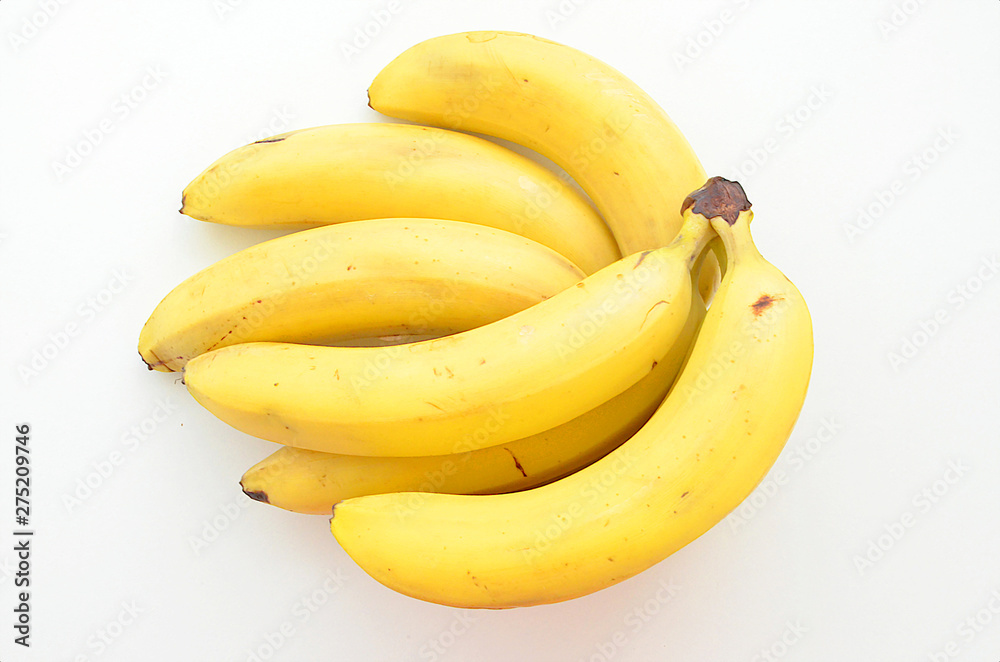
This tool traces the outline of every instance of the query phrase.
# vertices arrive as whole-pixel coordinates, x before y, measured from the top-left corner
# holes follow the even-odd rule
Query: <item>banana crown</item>
[[[743,188],[738,182],[732,181],[717,176],[709,179],[705,185],[688,195],[683,202],[681,208],[682,213],[690,209],[694,213],[709,219],[722,216],[731,226],[735,224],[740,213],[751,209],[751,205]]]

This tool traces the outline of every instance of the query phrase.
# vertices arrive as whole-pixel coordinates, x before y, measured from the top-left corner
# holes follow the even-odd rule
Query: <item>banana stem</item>
[[[712,219],[711,224],[718,234],[723,244],[727,268],[737,266],[741,261],[759,258],[759,253],[753,241],[750,231],[750,222],[753,217],[752,211],[745,211],[740,213],[735,222],[731,223],[724,218],[718,217]]]
[[[709,246],[716,255],[724,277],[731,263],[737,258],[738,248],[748,242],[755,251],[749,232],[749,224],[753,217],[751,206],[743,188],[738,182],[727,180],[721,177],[712,177],[700,188],[689,195],[682,204],[682,211],[688,220],[699,218],[711,223],[723,245],[714,239]]]
[[[680,230],[671,243],[663,249],[682,255],[689,270],[694,270],[707,246],[716,236],[707,218],[702,215],[684,212],[684,222]]]

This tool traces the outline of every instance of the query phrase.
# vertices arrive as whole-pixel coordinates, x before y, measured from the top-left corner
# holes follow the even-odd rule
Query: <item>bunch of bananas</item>
[[[151,370],[182,371],[187,389],[207,410],[238,430],[285,445],[244,474],[241,487],[254,499],[296,512],[332,514],[331,532],[367,573],[398,592],[450,606],[499,608],[556,602],[588,594],[641,572],[704,533],[746,498],[775,461],[791,432],[806,395],[813,353],[810,315],[798,290],[756,250],[750,234],[751,207],[739,183],[707,177],[689,144],[660,107],[623,74],[572,48],[522,33],[472,32],[430,39],[406,51],[384,69],[369,89],[370,106],[388,116],[420,123],[338,125],[295,131],[245,146],[219,159],[185,189],[182,212],[203,221],[298,230],[232,255],[178,285],[157,307],[140,334],[139,351]],[[532,148],[561,166],[582,190],[526,157],[464,131],[487,134]]]

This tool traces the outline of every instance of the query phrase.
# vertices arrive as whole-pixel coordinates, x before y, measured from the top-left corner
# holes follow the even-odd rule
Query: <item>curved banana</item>
[[[686,364],[666,400],[637,434],[601,460],[554,483],[520,493],[486,496],[424,494],[416,507],[408,507],[410,493],[365,496],[336,504],[331,530],[345,550],[374,578],[399,592],[432,602],[456,606],[498,608],[556,602],[588,594],[640,573],[706,532],[745,499],[769,470],[790,434],[804,400],[811,369],[813,350],[811,320],[804,301],[795,287],[757,252],[749,233],[750,211],[741,191],[727,184],[721,206],[699,195],[690,201],[695,212],[708,216],[725,244],[729,265],[718,294],[707,314]]]
[[[671,383],[669,361],[664,361],[632,387],[598,407],[550,430],[505,444],[444,455],[413,457],[379,457],[335,454],[284,446],[247,471],[241,479],[242,490],[252,498],[285,509],[297,512],[329,515],[337,502],[353,497],[390,492],[427,492],[461,494],[493,494],[527,489],[552,481],[590,464],[620,445],[642,426],[662,401]],[[687,345],[679,344],[679,361],[683,359]]]
[[[466,221],[506,230],[533,239],[563,254],[589,274],[621,258],[610,231],[585,197],[544,167],[522,155],[478,137],[432,127],[397,124],[362,123],[325,126],[289,132],[236,149],[215,162],[184,189],[181,212],[200,220],[234,225],[297,228],[373,218],[418,217]]]
[[[531,240],[502,230],[461,222],[417,218],[373,220],[315,228],[260,243],[221,260],[178,285],[158,305],[140,332],[139,353],[152,370],[180,371],[190,359],[211,350],[244,342],[276,340],[319,343],[391,335],[442,335],[474,328],[500,319],[531,306],[579,282],[586,275],[562,255]]]
[[[671,246],[626,257],[530,308],[484,326],[450,336],[386,348],[320,347],[282,343],[249,343],[218,349],[195,358],[186,365],[184,381],[195,399],[222,420],[246,433],[296,447],[355,455],[392,456],[439,455],[497,445],[544,431],[589,411],[635,384],[663,359],[683,330],[692,302],[689,272],[713,234],[706,220],[695,215]]]
[[[664,359],[640,381],[602,405],[550,430],[505,444],[446,455],[415,457],[376,457],[335,454],[284,446],[248,470],[241,479],[242,489],[251,498],[291,511],[315,514],[329,514],[336,503],[345,499],[377,493],[414,491],[459,494],[495,494],[532,488],[565,476],[598,460],[632,436],[649,418],[662,401],[680,369],[704,315],[704,305],[692,305],[690,315],[681,334]]]
[[[531,35],[511,32],[467,32],[429,39],[406,50],[380,72],[369,87],[369,106],[387,116],[499,137],[536,150],[566,170],[592,198],[613,233],[623,255],[668,245],[682,225],[681,204],[688,194],[704,184],[706,175],[690,145],[661,107],[637,85],[610,66],[576,49]]]

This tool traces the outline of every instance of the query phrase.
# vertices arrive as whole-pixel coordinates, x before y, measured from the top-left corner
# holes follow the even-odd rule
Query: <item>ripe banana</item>
[[[247,343],[218,349],[192,359],[185,367],[185,383],[195,399],[220,419],[249,434],[296,447],[347,454],[381,456],[439,455],[497,445],[538,433],[564,423],[600,405],[635,384],[663,359],[682,332],[692,303],[689,272],[713,234],[705,218],[689,214],[688,223],[670,246],[626,257],[548,299],[501,320],[451,336],[387,348],[321,347],[282,343]]]
[[[394,590],[428,601],[457,606],[499,608],[557,602],[591,593],[644,571],[704,533],[746,498],[772,465],[789,436],[804,400],[812,364],[812,327],[807,307],[798,290],[757,252],[749,233],[749,204],[735,184],[717,182],[685,202],[688,211],[707,216],[723,241],[729,262],[719,293],[709,309],[687,362],[665,402],[635,436],[593,465],[548,485],[513,494],[482,496],[424,494],[417,506],[408,508],[409,493],[382,494],[350,499],[336,505],[330,527],[339,542],[365,571]]]
[[[552,481],[590,464],[620,445],[640,428],[662,401],[671,383],[669,362],[664,361],[632,387],[598,407],[564,424],[538,434],[501,445],[445,455],[414,457],[378,457],[335,454],[284,446],[246,472],[241,480],[242,489],[250,497],[291,511],[329,515],[337,502],[353,497],[390,492],[433,492],[457,494],[493,494],[527,489]],[[676,345],[682,361],[687,345]]]
[[[415,457],[374,457],[326,453],[284,446],[247,471],[240,482],[244,492],[252,498],[290,511],[329,515],[335,503],[352,497],[389,492],[430,492],[460,494],[491,494],[516,491],[539,486],[587,466],[605,455],[634,434],[649,418],[662,401],[680,369],[704,315],[704,305],[691,305],[691,313],[677,341],[662,361],[635,385],[600,406],[550,430],[505,444],[446,455]]]
[[[515,152],[478,137],[432,127],[391,124],[363,123],[318,127],[286,133],[236,149],[215,162],[185,188],[181,212],[200,220],[234,225],[297,228],[373,218],[420,217],[466,221],[506,230],[533,239],[563,254],[589,274],[621,258],[610,231],[585,197],[544,167]]]
[[[213,349],[245,342],[276,340],[319,343],[389,335],[445,335],[487,324],[529,307],[579,282],[585,274],[562,255],[533,241],[505,231],[469,223],[416,218],[371,220],[306,230],[255,245],[222,260],[181,283],[160,302],[140,332],[139,353],[152,370],[180,371],[190,359]]]
[[[682,225],[680,206],[686,195],[706,182],[705,171],[685,138],[660,106],[638,86],[612,67],[576,49],[531,35],[509,32],[467,32],[429,39],[406,50],[380,72],[369,88],[369,106],[388,116],[503,138],[536,150],[566,170],[591,197],[611,229],[623,255],[668,245]]]

